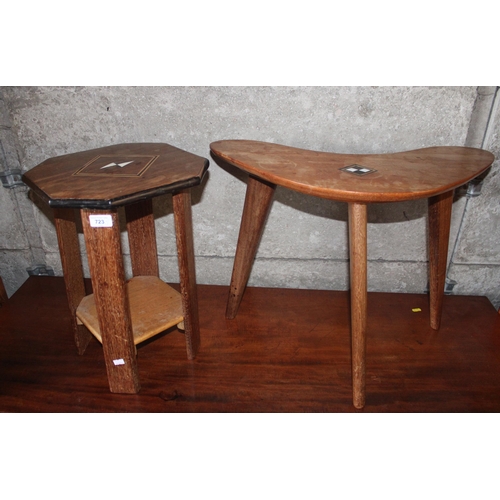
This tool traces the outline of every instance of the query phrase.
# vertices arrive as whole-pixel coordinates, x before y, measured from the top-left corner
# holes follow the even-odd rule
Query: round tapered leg
[[[274,185],[250,176],[248,180],[246,196],[233,268],[229,294],[226,311],[226,317],[231,320],[236,316],[250,273],[270,208],[276,185]]]
[[[350,264],[351,302],[351,321],[353,401],[354,406],[359,409],[363,408],[365,404],[365,362],[367,299],[367,205],[358,203],[349,203],[349,230]]]
[[[428,202],[429,226],[429,281],[430,303],[430,324],[431,328],[438,330],[440,326],[446,276],[449,239],[453,197],[453,191],[449,191],[440,195],[430,198]]]

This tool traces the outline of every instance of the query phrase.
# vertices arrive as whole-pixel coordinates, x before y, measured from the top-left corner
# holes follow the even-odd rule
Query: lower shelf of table
[[[158,278],[153,276],[138,276],[131,279],[126,285],[127,292],[129,299],[132,326],[134,341],[136,345],[173,326],[178,325],[182,330],[184,320],[181,297],[178,292]],[[88,328],[93,335],[102,343],[102,337],[99,325],[94,295],[92,294],[83,298],[76,311],[77,319]]]

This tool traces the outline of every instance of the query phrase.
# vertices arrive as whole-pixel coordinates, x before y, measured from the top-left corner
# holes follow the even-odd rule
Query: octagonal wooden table
[[[208,160],[167,144],[155,143],[137,143],[116,145],[50,158],[24,174],[23,181],[53,209],[69,306],[72,314],[76,345],[79,353],[83,354],[92,334],[102,343],[110,390],[117,393],[137,393],[140,388],[136,359],[136,345],[176,324],[185,331],[188,359],[194,359],[200,342],[194,261],[190,188],[200,184],[209,164]],[[167,193],[172,193],[180,278],[180,294],[159,278],[158,260],[152,199]],[[120,236],[118,208],[125,206],[133,278],[127,282],[125,276]],[[93,294],[86,296],[75,215],[75,211],[80,211],[93,290]]]
[[[365,343],[367,300],[367,205],[376,202],[395,202],[427,198],[429,207],[430,322],[432,329],[439,329],[444,291],[452,204],[454,190],[480,175],[490,167],[495,158],[491,153],[480,149],[461,147],[433,147],[392,154],[374,154],[354,155],[312,151],[281,145],[249,140],[223,140],[210,144],[211,152],[216,161],[228,163],[250,174],[235,257],[226,314],[229,319],[235,317],[245,289],[274,193],[277,185],[309,195],[348,203],[350,263],[353,403],[357,409],[365,406]]]

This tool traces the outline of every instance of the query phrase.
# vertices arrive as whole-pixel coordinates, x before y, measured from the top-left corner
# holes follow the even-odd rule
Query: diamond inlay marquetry
[[[115,155],[99,155],[87,163],[82,167],[72,174],[75,176],[99,176],[132,177],[141,177],[159,156],[147,155],[127,155],[122,157]]]
[[[361,176],[376,172],[377,170],[366,167],[357,164],[353,164],[339,169],[340,170],[354,175]]]

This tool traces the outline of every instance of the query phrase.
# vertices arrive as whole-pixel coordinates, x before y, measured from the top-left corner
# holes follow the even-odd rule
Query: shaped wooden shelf
[[[180,293],[155,276],[135,276],[126,285],[129,302],[134,344],[136,345],[176,325],[183,331],[184,327],[183,322],[184,318]],[[76,312],[78,320],[87,327],[92,334],[102,343],[102,338],[97,313],[94,295],[92,294],[83,298]]]

